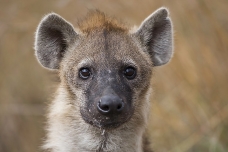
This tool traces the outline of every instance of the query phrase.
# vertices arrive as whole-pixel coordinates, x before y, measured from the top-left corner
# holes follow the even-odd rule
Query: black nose
[[[97,108],[98,110],[101,114],[109,116],[114,115],[119,113],[123,110],[124,104],[122,100],[122,99],[117,96],[113,95],[106,95],[102,97],[101,98],[99,102],[98,101]]]

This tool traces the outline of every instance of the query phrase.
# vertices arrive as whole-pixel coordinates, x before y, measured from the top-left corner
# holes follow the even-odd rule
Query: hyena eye
[[[90,77],[91,73],[90,69],[88,68],[81,68],[79,72],[79,77],[83,79],[88,79]]]
[[[123,72],[124,76],[128,79],[134,79],[136,75],[136,69],[132,67],[128,67],[126,68],[125,68]]]

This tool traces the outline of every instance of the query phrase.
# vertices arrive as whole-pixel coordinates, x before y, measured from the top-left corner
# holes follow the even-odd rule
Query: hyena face
[[[75,31],[71,24],[67,22],[59,16],[55,14],[51,14],[45,17],[41,22],[37,30],[35,47],[38,60],[43,66],[52,69],[56,69],[60,71],[61,84],[67,89],[73,100],[72,104],[76,107],[84,121],[100,128],[114,128],[119,126],[125,122],[129,121],[132,116],[139,106],[140,102],[143,102],[150,85],[152,67],[162,65],[166,63],[170,60],[172,53],[172,39],[171,23],[166,9],[162,8],[155,12],[144,21],[137,31],[130,30],[113,19],[107,18],[103,13],[95,12],[85,20],[79,23],[79,30]]]
[[[85,121],[99,127],[116,127],[130,119],[137,105],[137,101],[139,101],[141,93],[150,85],[149,79],[150,77],[152,64],[149,58],[145,59],[145,55],[139,46],[138,47],[133,36],[122,31],[109,31],[106,29],[97,29],[87,35],[81,36],[79,41],[69,53],[67,53],[62,65],[64,78],[75,96],[75,98],[80,95],[80,111],[82,116]]]

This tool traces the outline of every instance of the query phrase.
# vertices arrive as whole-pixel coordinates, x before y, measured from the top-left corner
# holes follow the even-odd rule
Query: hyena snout
[[[124,111],[124,104],[123,100],[117,95],[110,94],[106,95],[103,95],[97,105],[97,108],[99,112],[100,113],[106,116],[113,116],[119,114],[123,111]]]

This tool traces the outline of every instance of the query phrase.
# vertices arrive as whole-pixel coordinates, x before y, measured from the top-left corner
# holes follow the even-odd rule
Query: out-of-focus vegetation
[[[48,71],[40,67],[34,56],[33,44],[34,42],[34,32],[42,16],[50,12],[54,12],[58,13],[71,22],[76,23],[78,18],[85,16],[89,9],[99,9],[109,14],[117,17],[133,25],[139,25],[141,21],[156,9],[161,6],[165,6],[169,8],[174,25],[175,43],[175,53],[171,63],[163,67],[157,67],[153,78],[154,94],[152,101],[151,120],[149,128],[153,143],[154,150],[158,152],[228,152],[228,34],[228,0],[218,0],[214,1],[206,0],[163,0],[159,1],[151,0],[111,0],[107,1],[103,0],[50,0],[46,1],[30,0],[0,0],[0,152],[33,152],[40,151],[39,147],[44,136],[45,108],[49,98],[54,89],[53,75]]]

